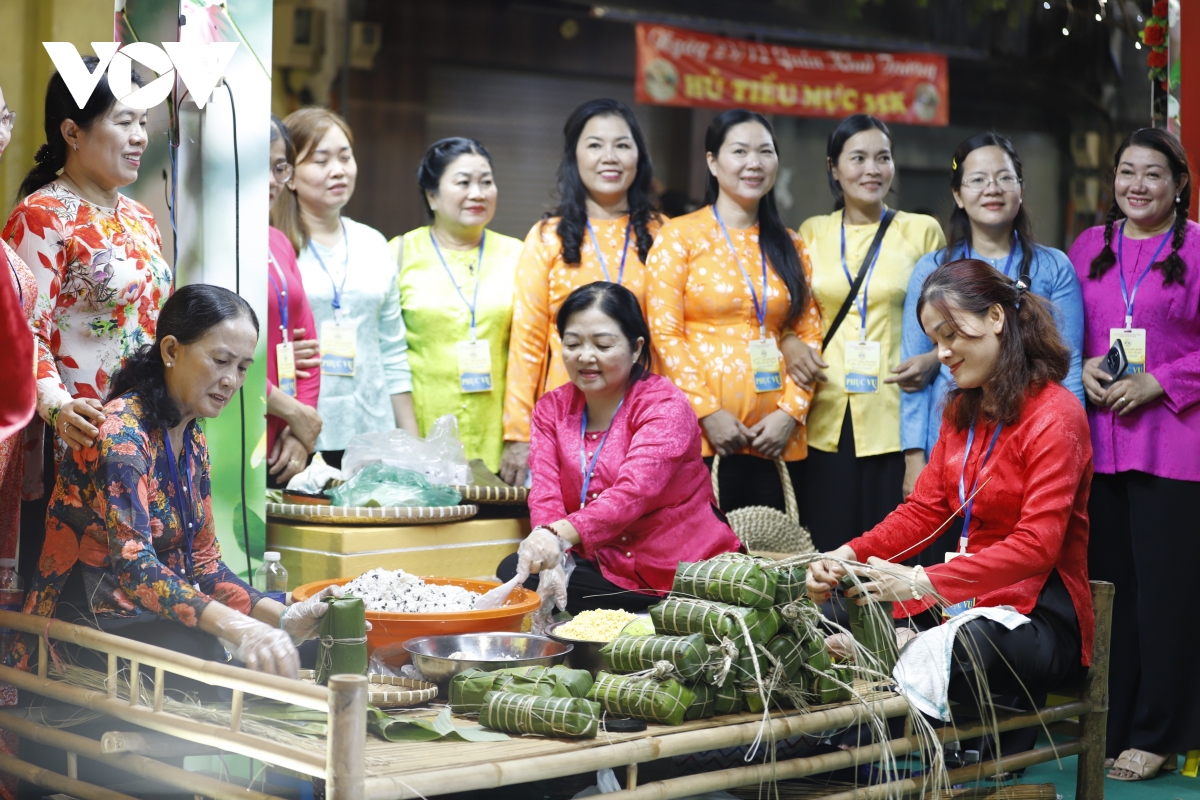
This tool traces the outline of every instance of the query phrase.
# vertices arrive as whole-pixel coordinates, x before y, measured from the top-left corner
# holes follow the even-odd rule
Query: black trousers
[[[766,506],[786,510],[782,484],[774,460],[747,454],[736,454],[722,457],[719,464],[719,507],[723,513],[750,506]],[[794,489],[799,485],[801,461],[786,462]],[[711,471],[714,459],[708,456],[704,461]]]
[[[1113,758],[1125,749],[1134,748],[1157,754],[1200,749],[1200,604],[1196,592],[1196,571],[1200,563],[1200,482],[1177,480],[1132,471],[1115,474],[1094,474],[1089,504],[1090,530],[1089,577],[1115,584],[1110,662],[1107,755]]]
[[[904,458],[901,452],[861,457],[856,457],[851,413],[847,406],[836,454],[809,448],[806,460],[798,462],[800,470],[796,488],[800,503],[801,522],[810,530],[815,547],[822,552],[833,550],[874,527],[903,502],[902,489],[905,470]]]
[[[1056,569],[1051,574],[1041,592],[1034,609],[1027,615],[1031,622],[1011,630],[992,620],[977,619],[967,622],[957,631],[952,656],[948,698],[959,705],[960,723],[968,716],[988,719],[990,715],[982,701],[984,686],[995,704],[1023,710],[1032,710],[1044,704],[1048,692],[1078,678],[1084,671],[1081,663],[1082,641],[1077,616],[1068,592]],[[1001,753],[1011,754],[1032,748],[1041,729],[1029,728],[1000,734]],[[821,608],[826,617],[846,626],[845,610],[837,605],[841,601],[836,597]],[[941,623],[941,616],[928,612],[911,620],[911,624],[923,630]],[[984,758],[995,754],[995,744],[989,740],[964,744],[964,749],[978,749]]]
[[[574,555],[575,568],[568,582],[568,612],[574,616],[585,610],[622,609],[635,613],[643,613],[662,598],[657,594],[645,594],[628,590],[611,582],[589,561]],[[518,555],[514,553],[501,560],[496,573],[500,581],[507,582],[516,576]],[[525,588],[536,591],[539,583],[538,575],[532,575],[524,584]]]

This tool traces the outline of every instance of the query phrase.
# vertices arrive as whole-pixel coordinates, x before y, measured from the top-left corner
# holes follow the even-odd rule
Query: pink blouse
[[[580,435],[585,396],[570,383],[545,394],[534,407],[529,462],[533,477],[529,501],[531,521],[536,527],[567,518],[579,533],[583,543],[576,548],[613,583],[629,590],[670,590],[678,562],[693,562],[740,549],[741,542],[715,509],[709,471],[701,458],[701,434],[697,419],[682,391],[661,376],[651,375],[633,383],[612,423],[589,485],[586,507],[579,508],[584,475],[580,463],[581,446],[588,462],[604,434],[590,431],[582,440]]]
[[[1181,283],[1165,284],[1158,268],[1147,275],[1134,297],[1133,326],[1147,330],[1146,370],[1162,385],[1164,395],[1122,417],[1107,408],[1088,407],[1096,473],[1110,474],[1134,470],[1169,479],[1200,481],[1200,225],[1189,220],[1180,252],[1187,267]],[[1089,278],[1091,262],[1104,246],[1103,227],[1095,227],[1081,233],[1068,254],[1075,267],[1082,290],[1085,316],[1084,360],[1103,355],[1109,350],[1110,329],[1123,327],[1125,306],[1120,287],[1120,264],[1112,266],[1100,279]],[[1129,292],[1154,255],[1161,237],[1123,240],[1125,281]],[[1112,249],[1117,252],[1119,221],[1113,235]]]
[[[318,338],[313,315],[304,287],[292,246],[285,234],[272,226],[269,230],[269,253],[273,263],[268,265],[269,275],[268,288],[267,369],[268,393],[279,390],[276,356],[276,346],[282,343],[282,317],[279,301],[281,293],[286,293],[289,313],[289,339],[295,341],[294,331],[298,328],[305,328],[304,339]],[[311,369],[309,378],[298,378],[296,382],[296,398],[304,404],[316,409],[320,387],[320,369]],[[273,449],[276,438],[287,424],[282,418],[269,415],[267,419],[267,452]],[[281,274],[286,283],[275,288]]]

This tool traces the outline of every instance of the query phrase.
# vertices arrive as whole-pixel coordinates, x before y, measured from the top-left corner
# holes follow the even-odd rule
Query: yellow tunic
[[[554,323],[558,310],[569,295],[578,287],[605,280],[617,281],[629,216],[611,220],[591,220],[609,275],[607,279],[589,235],[584,233],[578,265],[568,265],[562,259],[562,245],[557,234],[558,216],[534,225],[526,238],[517,268],[510,359],[508,363],[507,392],[504,408],[504,440],[529,442],[533,406],[542,395],[566,383],[568,376],[561,357],[561,341]],[[638,255],[635,233],[631,232],[623,276],[621,283],[635,295],[644,312],[645,268]],[[662,222],[652,219],[647,230],[655,236]]]
[[[399,279],[401,308],[407,333],[409,358],[413,379],[413,399],[420,432],[424,436],[437,418],[451,413],[457,416],[459,433],[468,459],[482,459],[492,471],[498,470],[503,441],[502,416],[513,302],[514,274],[523,243],[517,239],[487,230],[481,267],[476,267],[480,252],[440,249],[455,282],[468,302],[474,300],[477,281],[481,281],[476,312],[477,338],[490,344],[493,389],[489,392],[463,393],[460,388],[456,345],[469,339],[471,310],[456,291],[433,246],[428,225],[404,234]],[[391,239],[392,255],[397,256],[401,237]]]
[[[852,419],[857,457],[899,452],[900,388],[882,382],[900,362],[903,309],[909,279],[917,261],[925,254],[945,246],[945,238],[938,222],[930,216],[900,212],[896,215],[884,237],[877,262],[867,290],[867,340],[880,343],[881,362],[879,392],[848,394],[845,390],[845,345],[859,340],[860,316],[855,302],[823,356],[828,383],[819,383],[808,418],[808,446],[827,452],[836,452],[848,402]],[[842,266],[840,236],[842,211],[806,219],[799,229],[811,259],[813,292],[820,308],[824,336],[851,288]],[[856,276],[878,228],[878,222],[868,225],[846,225],[846,264],[852,277]]]

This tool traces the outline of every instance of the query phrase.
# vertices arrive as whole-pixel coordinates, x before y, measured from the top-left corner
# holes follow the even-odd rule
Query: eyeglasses
[[[995,178],[979,175],[974,175],[961,181],[963,186],[975,192],[981,192],[985,190],[994,182],[1003,192],[1013,192],[1018,190],[1023,182],[1014,175],[1006,174]]]
[[[14,128],[17,115],[15,111],[7,111],[0,114],[0,126],[10,131]]]
[[[271,166],[271,174],[275,182],[282,184],[287,182],[293,176],[294,168],[292,164],[285,162],[281,162]]]

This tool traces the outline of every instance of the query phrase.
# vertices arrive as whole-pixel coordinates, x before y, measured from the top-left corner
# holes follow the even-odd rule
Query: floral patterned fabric
[[[14,209],[2,234],[37,278],[35,329],[38,339],[38,414],[52,427],[62,404],[76,397],[103,399],[107,395],[109,377],[127,354],[154,340],[158,313],[171,292],[172,273],[161,253],[161,237],[152,213],[142,205],[121,195],[114,210],[93,205],[55,181],[25,198]]]
[[[629,218],[625,215],[613,220],[590,219],[608,275],[607,279],[591,237],[584,231],[579,265],[567,265],[562,256],[562,244],[556,232],[560,217],[551,217],[534,225],[525,239],[525,245],[517,264],[503,419],[504,441],[530,441],[530,424],[535,403],[543,394],[569,382],[561,355],[561,341],[554,323],[558,310],[569,295],[578,287],[605,280],[617,281]],[[632,291],[645,312],[646,270],[638,255],[636,240],[631,232],[621,284]],[[651,235],[656,235],[662,223],[653,219],[647,227]]]
[[[761,296],[761,255],[757,224],[748,230],[728,229],[736,252],[736,259],[710,206],[666,223],[648,257],[646,307],[653,342],[665,376],[683,391],[698,419],[723,409],[750,427],[779,408],[798,422],[781,457],[790,462],[807,456],[806,421],[813,390],[794,384],[781,363],[783,390],[756,393],[749,351],[750,343],[760,338],[755,302],[738,265],[738,258]],[[773,269],[767,268],[766,334],[778,344],[788,329],[811,347],[820,347],[821,319],[813,296],[795,320],[787,327],[790,299],[789,290]],[[798,235],[791,231],[807,283],[811,272],[805,247]],[[714,452],[706,436],[703,440],[703,454],[710,457]],[[741,453],[758,455],[748,446]]]
[[[149,426],[136,390],[108,403],[96,446],[65,454],[47,514],[47,531],[37,575],[26,599],[25,612],[51,618],[72,569],[80,569],[91,612],[102,626],[104,620],[155,614],[195,628],[204,609],[213,599],[248,615],[262,595],[242,581],[222,562],[213,519],[207,446],[199,425],[193,422],[184,433],[186,457],[178,470],[183,496],[179,497],[171,479],[163,428]],[[187,543],[180,515],[181,501],[188,502],[195,527],[193,554],[195,587],[187,579],[186,561]],[[27,664],[28,653],[17,652],[13,662]],[[189,474],[193,495],[188,499]]]

